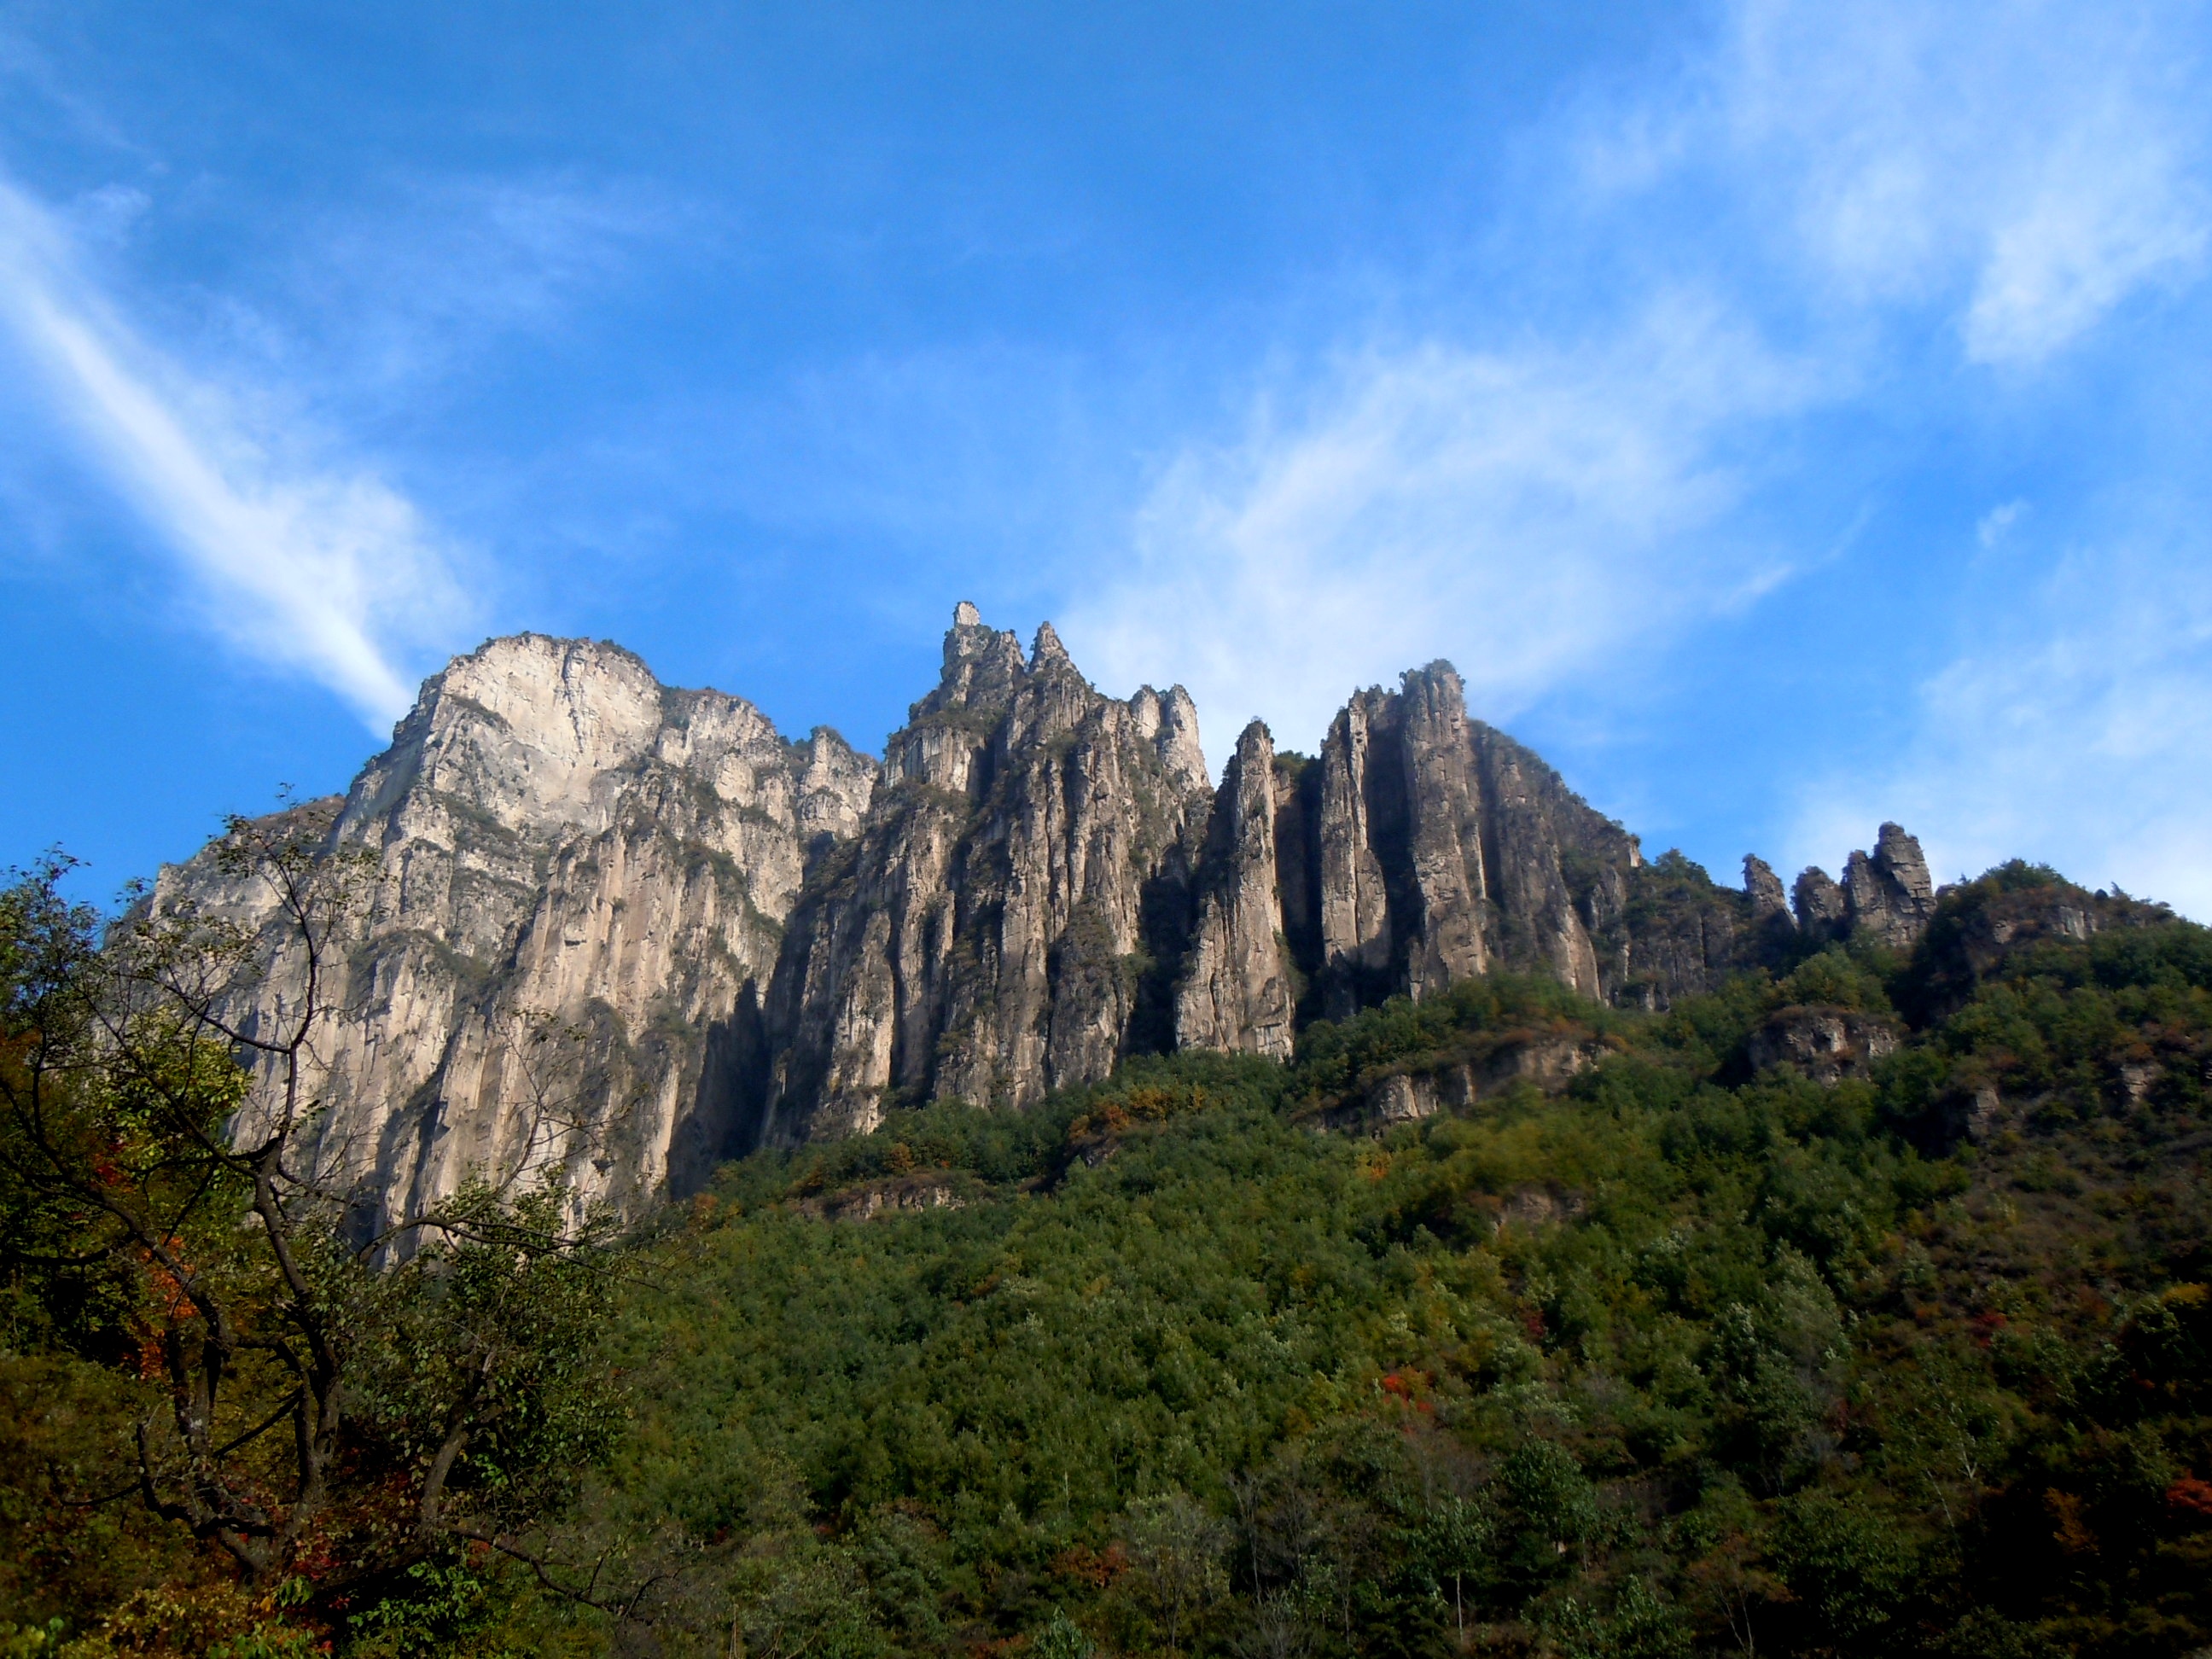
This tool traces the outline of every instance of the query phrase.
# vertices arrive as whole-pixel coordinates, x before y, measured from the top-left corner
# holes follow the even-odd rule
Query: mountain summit
[[[1901,946],[1924,930],[1936,898],[1917,842],[1893,823],[1835,879],[1808,869],[1792,893],[1755,857],[1739,891],[1674,854],[1647,863],[1634,836],[1586,805],[1538,756],[1468,714],[1460,676],[1441,661],[1350,697],[1314,758],[1279,751],[1260,721],[1242,732],[1216,788],[1205,769],[1194,705],[1181,686],[1109,699],[1085,680],[1048,623],[1027,650],[963,601],[945,638],[942,676],[873,761],[826,727],[792,743],[742,698],[663,687],[637,658],[609,644],[525,635],[492,641],[426,681],[415,708],[336,808],[330,848],[359,857],[369,889],[339,942],[334,1022],[319,1047],[320,1164],[341,1172],[376,1218],[409,1215],[477,1172],[562,1169],[575,1197],[632,1213],[757,1145],[869,1131],[896,1108],[951,1097],[1022,1109],[1058,1086],[1103,1079],[1128,1054],[1188,1048],[1287,1056],[1301,1026],[1499,967],[1547,974],[1594,1000],[1653,1007],[1789,951],[1795,939],[1869,930]],[[275,1009],[299,988],[267,901],[226,876],[214,848],[161,872],[155,904],[191,903],[262,930],[269,970],[252,994]]]

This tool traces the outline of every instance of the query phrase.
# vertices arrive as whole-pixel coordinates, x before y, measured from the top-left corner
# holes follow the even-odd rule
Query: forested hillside
[[[1290,1064],[1209,1054],[1144,1060],[1019,1114],[943,1103],[895,1113],[871,1135],[755,1155],[592,1262],[550,1305],[585,1395],[548,1371],[515,1370],[526,1410],[449,1459],[451,1481],[487,1516],[511,1491],[539,1507],[420,1540],[373,1577],[307,1550],[242,1590],[234,1563],[146,1510],[124,1464],[155,1361],[137,1357],[144,1281],[84,1315],[20,1180],[12,1182],[0,1590],[0,1652],[493,1656],[556,1653],[1413,1655],[2188,1655],[2212,1644],[2211,932],[2016,865],[1949,891],[1911,957],[1861,936],[1650,1014],[1603,1008],[1550,980],[1497,975],[1305,1030]],[[436,1441],[392,1429],[374,1479],[415,1492]]]

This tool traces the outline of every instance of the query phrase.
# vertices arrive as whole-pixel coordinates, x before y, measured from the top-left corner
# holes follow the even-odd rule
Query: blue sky
[[[1944,878],[2017,853],[2212,917],[2212,21],[2207,3],[1342,4],[532,7],[0,0],[0,565],[10,704],[0,732],[0,862],[65,844],[100,892],[192,849],[222,811],[342,787],[447,654],[520,628],[619,640],[671,681],[742,693],[793,733],[825,721],[872,748],[927,685],[956,599],[1025,632],[1048,616],[1102,688],[1188,683],[1217,763],[1251,714],[1308,750],[1348,690],[1442,655],[1463,671],[1475,711],[1534,744],[1599,806],[1732,879],[1741,853],[1832,867],[1887,817],[1918,831]]]

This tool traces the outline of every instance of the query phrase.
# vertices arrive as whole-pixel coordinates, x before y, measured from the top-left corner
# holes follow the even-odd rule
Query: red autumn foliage
[[[2212,1519],[2212,1483],[2193,1476],[2185,1475],[2175,1480],[2165,1493],[2165,1501],[2170,1509],[2180,1514],[2203,1519]]]
[[[1054,1575],[1101,1589],[1113,1583],[1127,1571],[1129,1562],[1121,1545],[1115,1543],[1098,1552],[1079,1545],[1063,1551],[1053,1560],[1052,1568]]]

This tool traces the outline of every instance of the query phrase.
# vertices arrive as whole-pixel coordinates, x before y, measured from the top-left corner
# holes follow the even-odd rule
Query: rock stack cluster
[[[1925,929],[1936,909],[1936,893],[1918,842],[1893,822],[1881,824],[1875,852],[1852,851],[1840,885],[1819,867],[1808,867],[1796,878],[1790,906],[1784,907],[1779,879],[1764,862],[1752,856],[1746,859],[1746,886],[1759,910],[1814,939],[1844,939],[1863,928],[1893,947],[1909,947]]]
[[[1656,1006],[1792,945],[1862,927],[1902,944],[1924,927],[1934,899],[1917,845],[1893,824],[1835,881],[1808,870],[1788,902],[1771,869],[1748,859],[1743,890],[1721,889],[1678,854],[1647,863],[1632,836],[1582,802],[1537,756],[1468,714],[1459,676],[1442,662],[1352,696],[1313,758],[1278,751],[1264,725],[1248,726],[1214,787],[1200,751],[1196,711],[1181,687],[1113,700],[1086,683],[1048,624],[1027,651],[963,603],[946,638],[941,678],[873,763],[826,728],[792,744],[740,698],[662,688],[638,659],[611,646],[526,635],[492,641],[427,682],[415,709],[344,798],[331,845],[372,871],[368,897],[333,942],[333,1018],[319,1048],[320,1158],[381,1217],[414,1212],[473,1173],[562,1168],[578,1196],[633,1211],[757,1144],[868,1130],[896,1107],[952,1096],[1021,1108],[1057,1086],[1103,1077],[1127,1054],[1183,1047],[1287,1056],[1299,1025],[1498,967],[1550,974],[1591,997]],[[301,963],[258,896],[203,856],[164,872],[155,896],[265,927],[267,969],[242,1014],[271,1020],[299,996]]]

